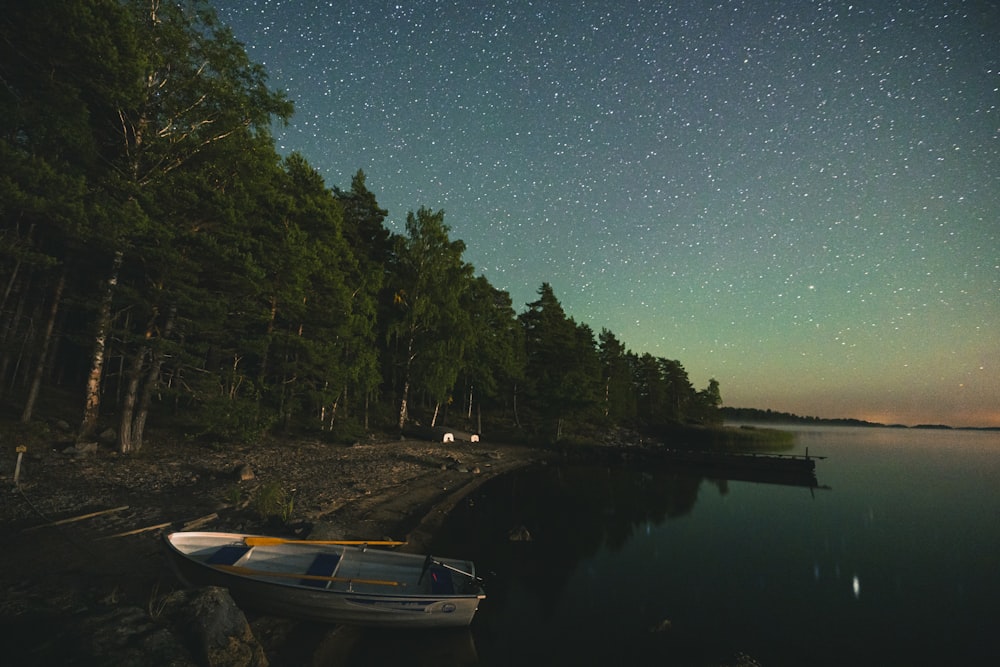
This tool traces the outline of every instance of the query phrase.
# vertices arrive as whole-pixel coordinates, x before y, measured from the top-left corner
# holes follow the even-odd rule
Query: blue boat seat
[[[455,594],[454,580],[450,571],[441,567],[432,567],[429,571],[432,594]]]
[[[246,545],[227,545],[220,548],[206,560],[206,564],[217,565],[233,565],[245,554],[252,548]]]
[[[336,553],[318,553],[305,574],[307,575],[328,577],[332,576],[340,559],[340,555]],[[303,579],[299,582],[303,585],[321,588],[326,588],[330,582],[321,580],[309,579]]]

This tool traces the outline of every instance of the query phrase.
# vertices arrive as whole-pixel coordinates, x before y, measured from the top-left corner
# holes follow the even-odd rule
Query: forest
[[[77,440],[112,426],[120,453],[138,452],[149,424],[211,441],[250,441],[275,433],[310,433],[346,443],[372,432],[443,424],[485,434],[507,430],[544,443],[619,426],[642,431],[721,422],[719,383],[696,390],[680,361],[632,352],[607,328],[597,332],[565,312],[550,284],[541,283],[535,300],[518,312],[508,293],[495,287],[463,258],[465,243],[451,238],[444,212],[418,204],[406,215],[404,233],[393,233],[361,169],[343,187],[331,186],[300,154],[279,155],[271,130],[293,119],[293,101],[268,87],[267,76],[205,2],[114,0],[13,3],[0,18],[0,399],[11,419],[45,420],[45,405],[72,405]]]

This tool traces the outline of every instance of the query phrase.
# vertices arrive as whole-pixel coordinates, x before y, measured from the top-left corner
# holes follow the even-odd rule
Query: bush
[[[229,399],[221,397],[203,402],[197,412],[200,429],[195,436],[204,439],[216,439],[223,442],[241,442],[249,444],[258,444],[276,423],[276,417],[261,409],[256,401],[248,399]]]

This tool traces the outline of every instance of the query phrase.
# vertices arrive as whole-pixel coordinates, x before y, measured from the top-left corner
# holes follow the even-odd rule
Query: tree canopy
[[[292,103],[267,85],[267,76],[204,1],[68,0],[54,10],[48,2],[16,3],[0,19],[0,398],[18,407],[25,422],[36,418],[38,397],[58,393],[78,405],[79,438],[111,425],[123,453],[140,450],[148,419],[212,441],[251,440],[274,430],[306,430],[352,440],[369,428],[392,429],[447,420],[474,431],[515,426],[544,440],[559,439],[585,425],[645,428],[677,423],[718,421],[721,393],[717,382],[696,391],[679,361],[633,353],[609,330],[594,331],[565,312],[549,282],[542,283],[536,300],[518,314],[508,292],[494,286],[464,259],[465,243],[453,237],[444,212],[420,205],[406,215],[403,234],[393,233],[363,170],[354,173],[349,188],[331,187],[303,155],[279,155],[269,129],[292,118]]]

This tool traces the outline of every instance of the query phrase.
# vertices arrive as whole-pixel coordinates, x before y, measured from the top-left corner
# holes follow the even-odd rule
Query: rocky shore
[[[57,441],[32,444],[23,455],[15,487],[16,443],[4,442],[0,473],[5,482],[0,499],[0,590],[0,637],[15,664],[141,664],[145,665],[306,664],[312,660],[288,645],[296,629],[293,621],[251,615],[245,632],[238,626],[241,615],[222,590],[184,592],[165,563],[159,537],[164,531],[185,529],[238,531],[331,539],[403,539],[408,550],[423,551],[450,508],[485,480],[545,457],[538,449],[484,442],[440,443],[389,439],[346,446],[314,441],[275,441],[254,445],[207,446],[184,442],[150,442],[139,455],[121,456],[105,445],[79,447]],[[198,615],[205,621],[198,627],[190,622]],[[220,627],[230,628],[227,635],[216,636]]]

